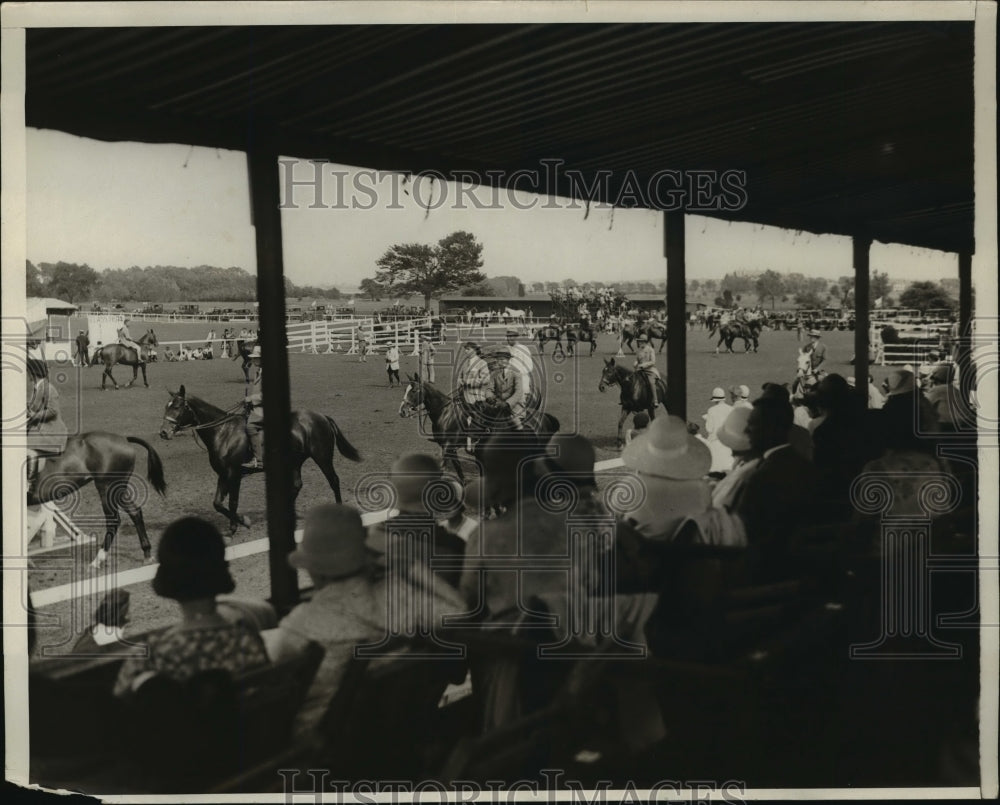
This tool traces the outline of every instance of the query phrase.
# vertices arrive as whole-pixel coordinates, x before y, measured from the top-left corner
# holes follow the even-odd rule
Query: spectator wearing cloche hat
[[[158,546],[158,565],[152,588],[157,595],[177,601],[182,615],[182,622],[148,638],[148,655],[127,660],[120,670],[114,689],[115,696],[124,696],[133,692],[149,675],[158,674],[183,682],[201,671],[220,669],[239,674],[268,664],[268,657],[259,632],[245,621],[232,622],[217,611],[216,595],[231,593],[235,586],[225,558],[225,545],[221,535],[213,525],[199,518],[187,517],[171,523],[164,532]]]
[[[717,483],[712,491],[712,506],[731,508],[738,495],[740,487],[759,462],[760,456],[753,451],[746,429],[752,407],[735,407],[718,433],[719,440],[732,451],[734,461],[733,468]]]
[[[297,606],[282,620],[277,629],[264,633],[271,659],[277,662],[301,652],[310,641],[318,642],[325,650],[322,662],[296,720],[296,733],[301,737],[317,726],[332,695],[339,686],[357,645],[378,642],[386,634],[386,599],[374,585],[372,554],[365,548],[366,530],[356,509],[340,504],[325,504],[312,509],[306,514],[301,545],[288,556],[288,564],[309,574],[315,590],[311,599]]]
[[[711,504],[710,488],[705,478],[711,468],[712,456],[706,445],[690,433],[685,422],[676,416],[657,417],[642,435],[636,438],[622,451],[622,462],[636,472],[644,485],[638,508],[627,513],[627,520],[638,533],[646,537],[669,539],[685,516],[706,510]]]

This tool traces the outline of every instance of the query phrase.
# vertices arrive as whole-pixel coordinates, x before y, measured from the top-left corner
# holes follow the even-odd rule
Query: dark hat
[[[463,349],[471,349],[477,351],[479,350],[479,345],[474,342],[468,341],[463,344]]]
[[[208,598],[234,591],[235,584],[229,572],[225,556],[225,544],[219,531],[211,524],[199,518],[187,517],[173,522],[165,529],[158,547],[158,557],[159,565],[153,581],[153,590],[160,596],[180,601]]]
[[[95,612],[94,623],[112,626],[122,626],[126,623],[130,600],[130,594],[127,590],[115,589],[106,594]]]
[[[494,354],[497,357],[504,357],[511,358],[511,350],[504,348],[500,348],[495,351]]]
[[[557,434],[550,439],[547,449],[547,456],[534,461],[534,468],[539,477],[552,473],[566,473],[567,479],[576,486],[596,486],[594,475],[594,468],[596,453],[592,443],[585,436],[574,434]]]

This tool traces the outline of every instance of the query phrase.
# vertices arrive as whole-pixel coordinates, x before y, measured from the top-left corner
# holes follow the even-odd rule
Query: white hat
[[[726,395],[724,390],[720,387],[717,387],[712,390],[711,400],[724,400]]]
[[[711,455],[707,446],[689,433],[686,423],[677,416],[669,415],[664,417],[657,417],[646,430],[626,446],[622,454],[622,460],[625,466],[653,476],[677,479],[699,479],[707,474],[711,466]]]
[[[252,359],[257,357],[258,359],[262,357],[260,345],[255,345],[252,350],[249,357]]]
[[[741,384],[738,388],[739,395],[741,399],[748,399],[750,394],[750,390],[748,386]]]

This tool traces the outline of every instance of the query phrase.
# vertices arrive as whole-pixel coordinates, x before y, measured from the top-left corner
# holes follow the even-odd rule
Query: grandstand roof
[[[508,184],[516,170],[541,171],[536,190],[564,196],[574,191],[567,171],[544,172],[541,160],[560,158],[588,184],[611,171],[596,199],[613,202],[634,178],[644,189],[663,170],[746,170],[746,200],[740,209],[702,211],[715,217],[969,253],[973,252],[973,24],[968,22],[828,22],[802,23],[387,25],[31,29],[27,30],[26,124],[101,139],[181,143],[243,150],[263,130],[275,132],[283,154],[400,171],[502,170]]]

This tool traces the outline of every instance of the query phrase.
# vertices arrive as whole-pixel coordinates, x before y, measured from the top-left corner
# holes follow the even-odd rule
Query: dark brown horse
[[[569,355],[574,355],[576,347],[578,343],[585,343],[590,345],[589,357],[592,356],[597,347],[596,339],[593,328],[588,324],[581,323],[580,325],[571,325],[566,328],[565,333],[567,344],[567,351]]]
[[[619,420],[617,442],[619,447],[624,446],[624,422],[630,414],[646,411],[651,421],[656,417],[652,397],[648,382],[641,374],[616,364],[614,359],[606,359],[598,387],[600,392],[604,392],[608,386],[619,385],[621,412]],[[664,405],[667,391],[666,384],[661,377],[656,379],[658,403]]]
[[[163,496],[166,488],[161,460],[156,452],[148,443],[137,437],[125,437],[108,432],[94,431],[68,439],[64,452],[47,459],[27,496],[28,506],[54,501],[58,502],[93,481],[100,497],[106,524],[104,540],[91,566],[99,569],[103,564],[117,532],[123,511],[129,516],[136,528],[145,561],[151,561],[151,546],[146,532],[141,506],[145,494],[133,479],[136,457],[133,444],[143,447],[148,455],[147,477],[156,492]]]
[[[744,340],[745,352],[750,352],[752,347],[754,353],[758,351],[760,334],[763,326],[761,321],[755,320],[749,322],[736,320],[718,326],[719,340],[714,354],[719,354],[720,348],[724,342],[727,352],[733,353],[733,343],[738,338]],[[717,329],[713,328],[709,333],[710,338],[715,335]]]
[[[247,383],[254,382],[255,378],[251,377],[251,370],[253,365],[250,357],[254,347],[259,343],[257,340],[236,340],[236,354],[232,355],[232,360],[242,358],[242,370]]]
[[[261,471],[243,467],[250,457],[250,444],[242,409],[226,411],[194,396],[188,396],[183,384],[177,393],[171,392],[160,431],[161,439],[171,439],[177,432],[194,431],[206,446],[211,466],[218,478],[213,505],[218,512],[229,519],[231,532],[235,532],[239,525],[250,527],[250,519],[237,512],[243,475]],[[292,411],[291,422],[292,452],[281,471],[291,473],[293,480],[293,503],[302,486],[301,466],[310,457],[323,473],[333,491],[337,504],[342,502],[340,482],[333,463],[335,449],[351,461],[360,461],[361,457],[331,417],[308,410]]]
[[[555,346],[553,350],[553,356],[558,351],[560,354],[565,355],[562,343],[562,329],[559,325],[553,324],[548,324],[540,327],[534,335],[540,354],[544,355],[544,346],[547,341],[555,341]]]
[[[102,384],[100,389],[105,390],[108,378],[113,384],[116,391],[119,387],[112,374],[111,369],[115,364],[122,364],[133,368],[133,379],[125,384],[125,388],[131,387],[137,379],[138,373],[141,369],[145,388],[149,386],[146,374],[146,355],[141,355],[133,348],[118,344],[109,344],[96,349],[91,359],[91,366],[103,363],[105,367],[101,377]],[[154,330],[150,329],[136,341],[143,349],[157,346],[158,342]]]
[[[651,321],[644,323],[626,324],[621,331],[621,340],[624,346],[628,346],[629,350],[633,352],[636,350],[633,345],[640,334],[646,334],[650,341],[651,346],[655,347],[655,340],[661,340],[658,352],[662,352],[665,346],[667,338],[667,334],[666,327],[658,322]]]

